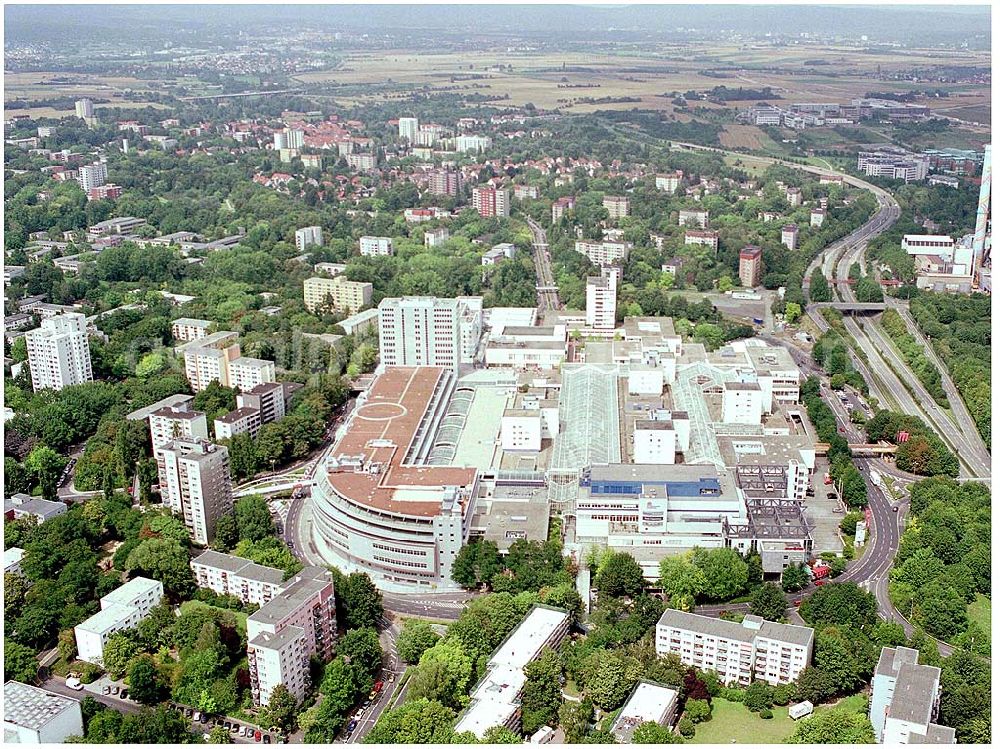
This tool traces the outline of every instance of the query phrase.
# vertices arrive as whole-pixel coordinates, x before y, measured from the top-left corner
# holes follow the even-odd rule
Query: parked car
[[[200,712],[201,711],[195,711],[192,717],[193,721],[200,722],[200,720],[202,716]]]
[[[261,742],[262,738],[262,732],[258,730],[254,730],[254,738],[255,742]]]
[[[105,685],[102,689],[102,694],[107,695],[111,694],[111,689],[110,685]]]
[[[83,691],[83,685],[79,679],[75,677],[68,677],[66,680],[66,686],[71,689],[75,691]]]
[[[233,722],[231,728],[231,733],[233,733],[237,735],[239,735],[241,728],[236,722]]]
[[[115,685],[111,685],[110,690],[111,694],[114,695],[118,695],[122,691],[119,686]]]
[[[120,695],[121,699],[126,699],[128,696],[128,692],[127,688],[122,688],[120,692]]]
[[[263,742],[267,744],[271,744],[271,738],[270,734],[264,734],[263,738]]]
[[[347,732],[350,733],[354,730],[357,724],[357,720],[355,719],[351,719],[348,724],[347,727]]]
[[[199,719],[202,724],[207,724],[209,721],[209,716],[205,714],[201,714],[200,719]]]

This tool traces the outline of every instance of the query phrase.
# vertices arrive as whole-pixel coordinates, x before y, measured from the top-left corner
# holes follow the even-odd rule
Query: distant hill
[[[855,37],[866,34],[872,41],[896,41],[912,44],[950,44],[976,35],[989,44],[990,6],[821,6],[677,5],[649,6],[483,5],[337,5],[333,6],[272,4],[247,6],[150,5],[114,6],[5,5],[6,42],[56,40],[66,34],[117,32],[129,29],[133,39],[168,35],[176,44],[186,31],[228,32],[265,26],[275,30],[292,30],[304,27],[338,29],[364,32],[420,30],[558,38],[603,37],[648,37],[690,28],[709,34],[730,30],[756,34],[796,35],[806,33]]]

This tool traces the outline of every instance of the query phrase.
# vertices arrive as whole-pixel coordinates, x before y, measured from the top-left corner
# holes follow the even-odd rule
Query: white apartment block
[[[592,242],[577,240],[574,246],[576,252],[586,255],[591,262],[600,266],[624,262],[627,258],[632,246],[631,242],[614,242],[610,241]]]
[[[9,681],[4,684],[3,711],[4,715],[4,744],[62,744],[70,736],[82,736],[84,732],[80,700],[16,681]]]
[[[301,253],[305,251],[310,247],[323,245],[323,237],[322,228],[318,226],[311,226],[296,230],[295,235],[295,243],[297,251]]]
[[[313,277],[305,280],[303,293],[305,306],[311,312],[326,309],[346,311],[352,314],[371,303],[373,287],[371,283],[350,281],[341,276],[337,276],[333,278]]]
[[[570,618],[566,611],[542,605],[534,605],[522,622],[501,644],[488,661],[485,674],[472,692],[470,704],[460,716],[455,727],[456,732],[472,731],[480,740],[487,730],[496,726],[516,727],[520,712],[520,698],[526,679],[523,668],[539,657],[545,647],[557,650],[561,642],[569,632]]]
[[[455,299],[445,299],[433,297],[384,298],[379,305],[379,339],[381,363],[384,367],[428,365],[455,368],[462,363],[473,363],[482,334],[482,297],[466,297]]]
[[[455,151],[462,153],[487,151],[492,145],[492,140],[489,136],[471,135],[462,135],[456,137],[454,141]]]
[[[93,101],[87,98],[75,101],[75,111],[77,118],[86,119],[94,117],[94,106]]]
[[[826,214],[826,210],[821,208],[811,209],[810,216],[810,227],[821,227],[825,219]]]
[[[207,419],[205,413],[193,410],[191,400],[172,406],[163,406],[149,415],[149,423],[152,446],[154,450],[165,445],[178,437],[208,439]]]
[[[214,324],[211,321],[191,318],[180,318],[173,321],[171,327],[172,335],[175,340],[187,342],[198,340],[208,336],[210,327]]]
[[[680,185],[684,175],[682,171],[676,171],[672,173],[660,174],[655,175],[655,185],[656,189],[670,193],[675,193]]]
[[[40,327],[25,334],[30,372],[34,391],[50,388],[56,390],[94,380],[93,376],[89,345],[86,329],[86,318],[80,313],[67,313],[42,320]]]
[[[814,640],[813,628],[774,623],[753,615],[747,615],[741,623],[669,609],[664,612],[656,626],[656,651],[661,656],[671,653],[678,655],[683,663],[700,669],[715,671],[725,684],[747,685],[756,680],[763,680],[773,685],[789,683],[795,680],[810,663]]]
[[[879,744],[956,744],[955,729],[933,723],[938,715],[941,690],[939,668],[918,664],[919,651],[902,647],[895,648],[883,647],[873,678],[869,717]]]
[[[255,438],[262,425],[261,415],[259,410],[252,408],[238,407],[238,408],[214,420],[214,432],[216,440],[231,439],[236,435],[246,433]]]
[[[160,603],[165,592],[161,582],[141,577],[136,577],[100,599],[102,609],[74,628],[79,660],[103,666],[104,648],[112,634],[121,630],[133,628],[148,615],[151,609]]]
[[[472,194],[472,206],[484,217],[509,216],[511,200],[509,192],[505,189],[488,186],[473,187]]]
[[[617,220],[625,217],[629,215],[629,201],[627,197],[623,196],[604,196],[602,202],[603,207],[608,211],[610,220]]]
[[[233,505],[232,488],[229,467],[228,448],[200,439],[178,438],[155,450],[154,454],[157,461],[159,481],[163,503],[171,508],[184,522],[196,544],[208,545],[213,539],[217,519],[230,511]]]
[[[185,367],[185,374],[195,394],[204,389],[212,382],[216,381],[225,386],[230,386],[229,369],[231,361],[239,358],[241,353],[239,344],[237,342],[238,334],[232,331],[219,331],[180,348],[183,352]]]
[[[802,205],[802,201],[803,199],[801,189],[794,187],[790,187],[786,189],[786,199],[792,207],[797,207]]]
[[[9,547],[4,550],[4,574],[14,574],[18,575],[22,574],[21,567],[21,561],[24,556],[24,550],[17,547]]]
[[[394,254],[393,241],[390,237],[362,236],[359,241],[360,254],[363,256],[389,256]]]
[[[247,357],[240,357],[229,362],[229,387],[236,388],[242,391],[248,391],[259,385],[276,381],[275,366],[273,361]]]
[[[586,281],[586,323],[588,327],[601,330],[613,330],[615,325],[617,289],[613,279],[603,275],[594,277],[588,277]]]
[[[108,175],[107,165],[105,163],[97,162],[92,164],[79,166],[77,180],[85,192],[89,192],[92,189],[105,185],[107,181]]]
[[[191,561],[191,567],[199,587],[209,589],[220,595],[231,595],[237,597],[245,604],[255,604],[261,607],[280,593],[283,587],[284,573],[278,569],[261,565],[239,557],[210,550],[207,550]]]
[[[269,704],[274,687],[281,683],[301,702],[310,687],[309,666],[310,655],[317,654],[324,662],[332,658],[336,630],[335,595],[331,573],[322,567],[307,567],[290,580],[279,593],[247,619],[248,663],[254,704],[260,706]]]
[[[781,243],[789,249],[793,251],[797,249],[798,243],[798,235],[799,231],[797,225],[788,225],[781,228]]]
[[[679,210],[678,226],[697,226],[702,229],[706,228],[708,223],[709,215],[707,211],[689,210]]]
[[[438,227],[438,228],[427,230],[424,234],[424,243],[425,247],[431,248],[442,245],[448,241],[450,237],[450,231],[445,227]]]
[[[415,117],[401,117],[398,121],[398,133],[399,137],[412,143],[416,143],[419,130],[419,120]]]
[[[690,230],[685,232],[684,241],[684,245],[702,245],[710,247],[714,251],[718,251],[719,232],[712,230]]]

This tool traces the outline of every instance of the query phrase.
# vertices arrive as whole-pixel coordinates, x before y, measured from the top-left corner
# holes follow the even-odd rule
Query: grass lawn
[[[717,698],[712,701],[712,720],[697,725],[695,736],[687,741],[691,743],[702,744],[773,744],[782,743],[794,732],[796,722],[789,717],[787,707],[775,706],[772,710],[774,717],[768,721],[747,710],[742,704]],[[821,706],[816,709],[816,713],[827,711],[864,712],[867,705],[867,699],[862,693],[845,698],[834,704]]]
[[[991,599],[986,597],[981,594],[977,594],[975,601],[968,605],[967,613],[970,620],[978,625],[989,635],[991,631]]]
[[[244,613],[218,607],[212,606],[204,602],[195,600],[192,600],[182,603],[180,609],[182,614],[197,608],[207,608],[232,614],[236,619],[238,629],[244,634],[246,633],[246,623],[248,615]]]

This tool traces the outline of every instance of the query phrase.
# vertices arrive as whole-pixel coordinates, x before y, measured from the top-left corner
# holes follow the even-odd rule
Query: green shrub
[[[678,729],[681,735],[686,738],[690,738],[694,736],[695,732],[695,726],[689,717],[682,717],[678,724]]]
[[[761,710],[759,714],[761,718],[765,720],[769,720],[773,718],[773,714],[771,709],[766,708]]]

